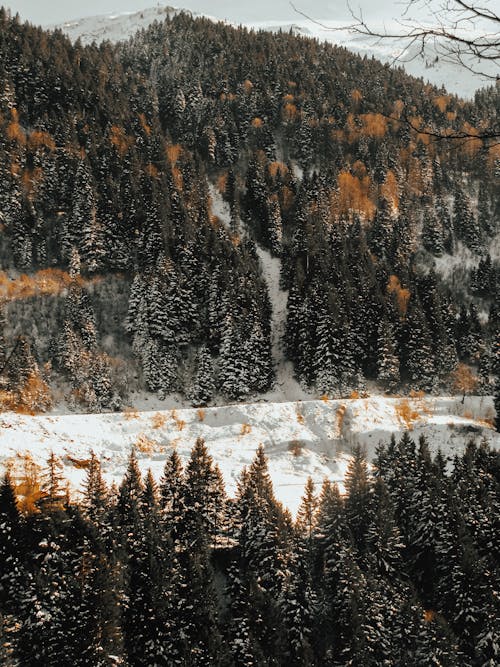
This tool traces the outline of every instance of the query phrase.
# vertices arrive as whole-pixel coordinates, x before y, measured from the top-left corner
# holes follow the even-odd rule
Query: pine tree
[[[438,257],[442,255],[444,251],[444,235],[440,220],[431,208],[425,208],[424,213],[422,235],[422,243],[425,249]]]
[[[66,499],[66,491],[64,487],[64,478],[62,473],[63,465],[59,457],[51,451],[44,470],[42,472],[42,497],[39,502],[48,512],[55,512],[61,509]]]
[[[71,248],[78,244],[80,255],[88,271],[92,273],[103,268],[106,251],[104,243],[104,234],[101,223],[97,220],[97,204],[95,194],[95,187],[89,165],[83,160],[79,163],[75,179],[75,186],[71,216],[63,243],[63,251],[69,260]]]
[[[293,568],[285,581],[280,600],[280,608],[285,634],[284,641],[285,647],[281,657],[289,665],[299,667],[314,664],[311,642],[314,600],[310,583],[310,575],[307,564],[301,567],[299,563]]]
[[[132,449],[129,458],[126,472],[119,489],[119,495],[116,509],[118,521],[126,536],[127,530],[139,524],[144,487],[142,476],[139,468],[138,461],[135,449]],[[134,534],[131,534],[132,539]]]
[[[233,664],[238,667],[255,667],[260,664],[263,658],[257,648],[252,625],[252,615],[250,605],[250,594],[244,583],[242,574],[234,564],[228,571],[228,589],[230,616],[230,621],[228,630],[229,652]]]
[[[22,586],[21,581],[21,533],[22,523],[11,475],[8,471],[4,476],[0,486],[0,613],[5,614],[14,612],[15,601],[19,593],[18,588]]]
[[[32,375],[39,373],[38,364],[32,352],[31,346],[28,340],[25,336],[19,336],[16,341],[14,348],[8,360],[7,369],[7,374],[10,384],[13,389],[21,389]]]
[[[377,359],[378,379],[389,392],[394,391],[398,386],[400,382],[400,374],[399,370],[400,366],[399,360],[396,349],[396,343],[393,328],[387,320],[381,320],[378,330],[378,352]]]
[[[203,438],[198,438],[193,449],[185,470],[183,500],[185,512],[183,519],[183,526],[186,533],[186,543],[188,544],[194,540],[202,541],[208,540],[207,545],[215,545],[218,535],[223,529],[226,499],[220,472],[209,453]]]
[[[376,213],[374,221],[371,229],[370,240],[370,244],[376,256],[382,259],[388,254],[394,222],[391,215],[390,204],[386,199],[382,199]]]
[[[444,619],[437,614],[430,612],[426,612],[425,617],[420,623],[414,645],[412,658],[415,665],[427,663],[443,665],[443,667],[453,667],[458,664],[467,665],[469,664],[466,657],[459,649],[457,639],[452,632]]]
[[[226,316],[225,329],[220,348],[219,377],[219,382],[222,393],[230,399],[240,399],[250,393],[251,389],[250,366],[250,361],[244,353],[244,345],[238,325],[230,315]]]
[[[170,542],[163,534],[157,486],[149,470],[142,491],[139,514],[132,528],[134,535],[133,542],[129,542],[127,563],[126,604],[124,611],[124,641],[129,663],[133,665],[151,664],[160,665],[180,664],[183,651],[181,637],[181,632],[175,630],[175,621],[179,603],[177,587],[178,583],[178,565]]]
[[[345,509],[347,522],[352,533],[356,547],[361,554],[365,553],[367,545],[367,535],[370,518],[371,497],[372,491],[371,481],[368,476],[368,467],[365,453],[358,445],[354,449],[346,471],[345,480],[346,496]]]
[[[373,487],[372,507],[370,509],[370,524],[367,530],[367,540],[369,557],[374,560],[376,571],[379,575],[385,577],[394,582],[398,579],[403,579],[405,570],[402,556],[404,547],[395,519],[393,506],[385,484],[382,479],[378,478]]]
[[[35,533],[38,540],[37,553],[32,555],[40,561],[34,573],[29,572],[24,583],[20,615],[21,623],[17,645],[17,656],[21,663],[29,667],[44,664],[73,664],[82,667],[87,664],[102,665],[98,643],[96,618],[87,598],[86,576],[90,573],[88,569],[84,571],[82,565],[83,525],[78,511],[62,511],[57,515],[51,510],[51,517],[44,515],[36,519]]]
[[[121,603],[124,593],[124,568],[119,556],[123,556],[117,543],[113,518],[114,502],[115,498],[104,482],[100,462],[93,451],[87,473],[83,495],[83,504],[84,514],[89,520],[87,528],[88,542],[82,554],[82,561],[87,564],[88,579],[86,583],[85,591],[87,602],[95,620],[99,648],[102,652],[101,659],[103,664],[107,664],[107,656],[121,655],[123,648],[123,636],[121,624]]]
[[[418,301],[411,305],[409,310],[406,324],[408,335],[406,347],[407,355],[407,370],[409,383],[412,389],[428,391],[432,391],[436,385],[437,380],[433,361],[434,357],[432,348],[432,344],[427,323]]]
[[[281,255],[282,247],[282,239],[283,235],[282,218],[278,199],[274,195],[268,202],[268,234],[270,247],[272,254],[279,257]]]
[[[212,358],[208,349],[205,345],[198,349],[196,361],[196,369],[192,387],[188,393],[193,405],[198,406],[206,405],[213,397],[215,392],[214,369]]]
[[[315,525],[318,502],[315,492],[315,487],[312,478],[309,476],[307,480],[304,493],[301,500],[297,513],[296,524],[298,528],[304,535],[307,541],[311,542]]]
[[[102,518],[108,508],[109,494],[106,484],[102,476],[101,464],[95,453],[92,450],[90,461],[86,473],[86,477],[84,493],[84,501],[90,519],[94,522],[98,523]]]
[[[160,503],[163,521],[166,531],[170,533],[174,539],[177,534],[177,528],[184,514],[185,510],[183,506],[184,491],[182,474],[183,472],[180,458],[175,449],[165,463],[163,474],[160,480]]]
[[[495,384],[494,399],[494,405],[496,416],[495,422],[497,431],[500,432],[500,379],[498,376]]]
[[[468,248],[475,252],[479,251],[481,247],[481,231],[475,214],[473,211],[469,195],[465,189],[464,184],[457,183],[454,195],[454,203],[453,224],[456,235],[458,239],[463,241]]]
[[[220,664],[224,655],[218,623],[218,613],[213,579],[214,575],[210,559],[210,549],[216,546],[216,539],[223,527],[225,496],[220,472],[214,464],[202,438],[197,439],[186,468],[182,486],[181,514],[172,531],[183,574],[185,601],[183,605],[181,633],[184,638],[185,655],[184,660],[193,665]],[[173,480],[175,486],[178,473],[178,460],[171,459],[168,469],[165,473],[161,488],[164,504],[168,497],[171,515],[167,514],[167,521],[175,520],[176,494],[171,484],[167,487],[167,479]]]
[[[286,571],[284,554],[281,548],[279,532],[279,523],[272,506],[266,498],[268,494],[260,495],[264,490],[254,471],[242,474],[236,504],[236,535],[241,551],[241,556],[248,583],[249,596],[252,612],[252,625],[255,629],[256,639],[266,655],[272,655],[276,660],[281,652],[281,627],[279,599],[283,586]]]

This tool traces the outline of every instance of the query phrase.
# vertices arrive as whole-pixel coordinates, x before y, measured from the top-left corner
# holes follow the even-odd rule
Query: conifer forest
[[[294,383],[304,397],[326,400],[366,397],[485,397],[493,408],[483,427],[500,432],[500,84],[485,86],[467,101],[410,75],[401,67],[288,31],[260,31],[172,10],[125,41],[73,42],[60,30],[37,27],[0,7],[0,443],[7,428],[1,414],[90,414],[126,411],[137,399],[164,402],[170,397],[201,412],[215,406],[269,401],[278,384]],[[411,413],[403,433],[381,437],[374,456],[353,445],[344,480],[318,482],[309,477],[296,516],[276,498],[269,470],[272,455],[260,444],[251,463],[233,475],[237,492],[232,496],[203,436],[193,439],[190,457],[182,461],[174,447],[163,456],[161,479],[139,468],[137,447],[128,448],[123,479],[110,485],[97,454],[76,462],[86,473],[82,489],[71,489],[56,453],[18,479],[0,451],[0,666],[14,667],[496,667],[500,664],[500,451],[486,439],[468,439],[450,455],[446,443],[411,434]],[[277,267],[276,290],[269,283],[269,266]]]
[[[221,477],[202,439],[197,440],[184,470],[175,451],[169,457],[158,485],[150,474],[143,479],[133,452],[120,488],[109,489],[103,482],[98,459],[92,456],[81,503],[69,502],[55,457],[48,460],[36,503],[38,512],[18,506],[8,474],[0,487],[0,611],[4,619],[0,648],[3,665],[71,665],[308,666],[380,666],[385,665],[463,667],[498,665],[500,634],[498,619],[500,483],[500,453],[471,443],[448,471],[442,454],[432,457],[424,437],[416,444],[407,433],[380,446],[370,471],[363,453],[355,449],[346,475],[344,496],[327,480],[319,490],[308,481],[295,522],[275,499],[263,447],[257,450],[254,461],[240,476],[236,498],[227,499]]]

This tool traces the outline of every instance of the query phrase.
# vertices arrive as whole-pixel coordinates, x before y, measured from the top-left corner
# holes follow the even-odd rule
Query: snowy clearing
[[[85,463],[92,449],[100,458],[108,482],[121,481],[131,449],[135,445],[142,470],[151,468],[156,478],[160,476],[167,456],[174,448],[186,460],[197,437],[204,437],[211,453],[223,474],[229,494],[234,493],[241,468],[251,462],[259,442],[264,444],[277,497],[294,513],[297,509],[308,475],[319,485],[325,477],[342,482],[352,446],[358,444],[365,445],[369,457],[373,457],[378,442],[387,440],[393,432],[399,435],[410,426],[414,439],[424,432],[435,452],[439,446],[448,457],[462,451],[471,437],[478,442],[484,437],[495,447],[500,446],[500,434],[494,432],[488,422],[493,416],[492,399],[485,397],[468,397],[462,405],[460,398],[388,398],[375,396],[364,399],[298,401],[294,402],[242,404],[203,409],[188,409],[84,415],[77,414],[30,416],[8,413],[0,414],[0,463],[14,465],[14,473],[22,467],[24,454],[30,454],[39,465],[44,464],[51,449],[63,460],[66,475],[74,491],[80,490],[85,476]]]

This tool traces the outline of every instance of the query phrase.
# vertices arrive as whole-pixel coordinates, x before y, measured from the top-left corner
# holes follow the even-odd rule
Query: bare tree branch
[[[391,64],[410,62],[420,56],[424,57],[427,44],[431,43],[437,56],[448,62],[454,63],[476,75],[492,81],[500,81],[500,15],[488,5],[489,0],[483,0],[487,4],[480,5],[470,0],[406,0],[400,19],[394,19],[395,29],[377,28],[365,19],[361,8],[355,11],[348,0],[346,3],[353,23],[340,26],[327,25],[297,8],[293,2],[289,2],[296,13],[317,25],[326,31],[349,31],[355,34],[367,36],[375,40],[374,45],[378,45],[385,40],[399,42],[402,47],[399,54],[395,56]],[[405,122],[413,131],[428,135],[438,140],[482,140],[487,149],[497,145],[500,138],[500,128],[495,126],[475,132],[422,130],[414,126],[410,119],[392,118],[401,122]],[[498,73],[491,73],[485,70],[486,63],[493,64],[498,63]],[[420,18],[426,11],[433,22],[428,24]],[[418,18],[412,17],[412,10],[417,10]]]
[[[498,61],[500,67],[500,16],[488,8],[477,7],[463,0],[444,0],[436,8],[431,1],[408,0],[402,18],[396,21],[401,30],[379,30],[370,25],[363,16],[361,8],[356,13],[348,1],[347,6],[353,22],[345,26],[338,27],[326,25],[297,8],[293,2],[290,3],[295,12],[327,31],[347,30],[363,35],[380,39],[390,39],[398,41],[407,42],[406,47],[421,39],[423,43],[438,39],[443,42],[443,52],[447,47],[451,55],[457,53],[449,48],[455,44],[462,57],[468,54],[480,60]],[[409,11],[419,5],[427,7],[437,22],[433,25],[427,25],[421,21],[409,16]],[[478,27],[478,21],[485,21],[494,25],[495,29],[492,33],[483,30],[482,34],[470,35],[470,27]],[[495,80],[497,76],[482,71],[482,75]],[[469,23],[468,28],[462,27],[463,22]],[[459,11],[458,17],[453,15]]]

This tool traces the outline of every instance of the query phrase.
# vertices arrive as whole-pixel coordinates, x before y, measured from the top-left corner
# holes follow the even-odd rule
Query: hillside
[[[3,17],[2,57],[5,63],[1,124],[2,213],[4,232],[0,238],[2,280],[4,405],[43,409],[66,394],[68,409],[107,410],[128,404],[128,394],[147,390],[163,399],[174,394],[193,406],[280,395],[279,400],[348,396],[354,391],[452,392],[468,376],[469,390],[492,395],[495,375],[498,263],[494,250],[499,228],[497,147],[477,140],[450,145],[429,139],[433,127],[447,132],[495,123],[496,88],[481,91],[474,103],[465,103],[381,63],[317,41],[283,33],[256,32],[175,12],[120,44],[74,45],[59,32],[48,33]],[[470,254],[458,286],[443,268],[465,247]]]
[[[125,473],[131,450],[134,446],[143,474],[150,468],[156,479],[160,479],[167,457],[175,450],[185,464],[197,438],[204,438],[215,463],[220,467],[228,493],[233,497],[242,468],[250,464],[259,445],[263,444],[269,460],[269,470],[277,498],[295,514],[308,477],[312,477],[319,489],[325,478],[343,485],[345,470],[354,446],[361,445],[372,460],[380,442],[387,442],[393,433],[398,437],[409,428],[415,441],[424,433],[434,454],[439,450],[449,459],[464,452],[469,441],[479,444],[484,440],[494,448],[500,447],[500,435],[492,429],[493,404],[490,399],[467,398],[463,405],[460,398],[373,398],[359,399],[241,404],[202,409],[182,409],[138,411],[131,409],[124,413],[97,415],[60,415],[34,416],[3,413],[0,420],[0,463],[11,464],[13,475],[23,476],[26,455],[42,469],[52,452],[64,463],[63,476],[70,481],[73,493],[82,491],[91,451],[99,458],[106,481],[119,483]]]
[[[312,19],[305,19],[287,3],[271,7],[267,4],[252,3],[252,6],[242,6],[232,3],[215,3],[192,0],[184,3],[174,3],[177,9],[167,6],[158,6],[135,12],[117,13],[71,20],[57,26],[74,40],[79,39],[88,44],[105,40],[116,41],[129,39],[138,30],[145,28],[155,21],[162,21],[166,14],[172,15],[178,10],[188,10],[195,16],[206,16],[215,20],[222,20],[234,26],[242,25],[258,30],[289,32],[342,46],[359,55],[377,58],[384,62],[399,64],[410,74],[456,95],[466,98],[472,98],[477,90],[490,84],[491,79],[475,74],[476,62],[467,60],[464,67],[441,56],[439,42],[426,45],[422,53],[419,44],[403,49],[397,41],[372,39],[354,34],[348,28],[352,22],[347,3],[307,3],[307,7],[296,5]],[[383,4],[381,11],[364,13],[370,20],[374,30],[397,31],[398,25],[394,17],[394,8]],[[493,76],[496,72],[495,64],[486,62],[481,70]]]
[[[368,54],[362,41],[355,51],[299,33],[320,34],[261,0],[234,15],[239,3],[219,2],[227,22],[205,16],[210,0],[197,0],[198,14],[162,8],[75,21],[58,31],[34,27],[0,7],[0,652],[1,667],[425,667],[487,667],[500,664],[498,597],[500,577],[500,170],[500,87],[483,88],[467,101]],[[336,10],[341,4],[318,0],[308,6],[311,13]],[[265,18],[265,31],[248,27]],[[350,45],[352,35],[334,32]]]

